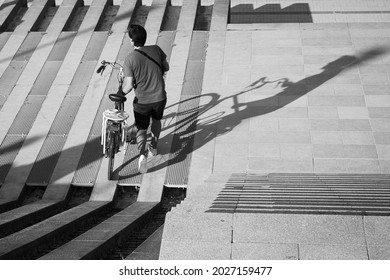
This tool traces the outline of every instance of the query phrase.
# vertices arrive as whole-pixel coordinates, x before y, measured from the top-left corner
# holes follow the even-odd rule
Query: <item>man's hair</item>
[[[145,45],[147,34],[146,30],[141,26],[140,25],[132,24],[131,24],[128,29],[128,33],[129,37],[133,40],[134,46],[139,47],[141,47]]]

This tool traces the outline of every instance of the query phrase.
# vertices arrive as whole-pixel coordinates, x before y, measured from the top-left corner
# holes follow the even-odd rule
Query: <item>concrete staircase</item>
[[[57,2],[50,0],[18,1],[0,0],[0,259],[40,258],[47,259],[100,258],[149,217],[160,205],[165,187],[188,188],[186,200],[167,215],[166,224],[151,237],[151,245],[144,244],[127,257],[131,259],[141,258],[184,259],[198,258],[227,259],[316,259],[320,258],[389,259],[387,190],[378,179],[385,181],[390,172],[389,149],[389,58],[388,40],[390,6],[387,0],[345,0],[333,2],[309,0],[309,5],[291,5],[287,7],[260,1],[260,7],[238,1],[212,0],[193,1],[139,0],[65,0]],[[102,157],[100,142],[101,112],[112,106],[106,97],[117,88],[116,73],[94,74],[101,60],[122,61],[130,50],[126,32],[129,22],[144,25],[148,31],[148,44],[156,43],[167,53],[171,68],[166,78],[169,97],[158,156],[150,159],[146,176],[137,172],[137,152],[134,145],[129,145],[116,158],[117,179],[110,181],[106,179],[107,161]],[[227,188],[231,173],[251,174],[288,173],[287,178],[273,177],[278,182],[296,182],[291,173],[306,172],[298,179],[303,181],[315,174],[339,174],[338,179],[350,180],[346,174],[360,174],[361,178],[346,187],[347,198],[341,201],[337,186],[301,185],[299,198],[284,184],[279,193],[276,187],[266,191],[263,187],[248,191],[237,181],[233,192]],[[124,209],[115,208],[119,188],[140,188],[136,201]],[[344,209],[324,207],[309,212],[314,202],[340,204]],[[42,188],[44,193],[32,202],[26,202],[26,194],[36,188]],[[84,199],[75,206],[69,204],[77,190],[87,190]],[[72,239],[56,247],[50,247],[70,231]],[[366,178],[372,178],[375,186],[360,186]],[[40,250],[47,245],[51,250],[43,255]],[[321,69],[337,66],[324,74]],[[149,252],[161,243],[161,250]],[[344,215],[354,207],[352,215]],[[270,177],[260,179],[269,183]],[[273,78],[283,83],[272,83]],[[263,198],[272,194],[272,200]]]

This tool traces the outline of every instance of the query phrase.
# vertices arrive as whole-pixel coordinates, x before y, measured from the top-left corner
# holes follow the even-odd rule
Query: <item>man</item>
[[[130,25],[128,32],[129,37],[134,50],[126,57],[123,68],[124,78],[122,89],[125,96],[134,88],[135,96],[133,103],[133,109],[135,121],[135,125],[137,129],[136,136],[136,140],[139,153],[139,173],[147,173],[147,160],[148,150],[155,156],[157,153],[157,144],[161,130],[161,121],[166,103],[166,97],[165,84],[163,74],[170,69],[166,59],[166,55],[159,46],[155,45],[145,46],[147,34],[145,29],[139,25]],[[151,131],[151,141],[147,147],[147,131],[150,121],[152,118]]]

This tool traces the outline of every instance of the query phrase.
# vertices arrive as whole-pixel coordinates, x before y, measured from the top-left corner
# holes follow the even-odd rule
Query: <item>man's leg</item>
[[[137,104],[134,108],[134,113],[135,121],[137,129],[136,137],[137,147],[139,151],[140,156],[139,157],[139,163],[138,167],[140,173],[146,173],[147,171],[147,152],[146,148],[147,136],[147,131],[149,124],[150,120],[150,116],[146,115],[148,114],[143,114],[144,112],[144,107],[146,106]]]
[[[155,149],[157,148],[157,144],[161,131],[162,126],[161,121],[162,120],[157,120],[152,118],[151,131],[151,146],[154,150]]]
[[[162,129],[162,125],[161,120],[162,119],[165,107],[167,100],[162,101],[154,104],[153,110],[152,113],[151,136],[151,142],[149,146],[149,151],[154,155],[158,154],[157,153],[157,145],[160,135]]]
[[[138,129],[137,134],[136,132],[136,137],[137,147],[139,151],[139,154],[142,155],[142,154],[144,155],[146,154],[146,150],[147,134],[147,130],[145,129]]]

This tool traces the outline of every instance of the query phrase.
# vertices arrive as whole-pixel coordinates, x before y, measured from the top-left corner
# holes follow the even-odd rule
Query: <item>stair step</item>
[[[126,258],[126,260],[157,260],[159,259],[159,255],[164,225],[163,225],[158,229],[145,241],[138,247],[129,255]]]
[[[46,246],[55,239],[67,232],[78,227],[86,220],[91,218],[96,215],[100,215],[111,207],[112,202],[87,202],[61,213],[47,219],[41,222],[10,235],[0,239],[0,259],[31,259],[31,255],[34,255],[37,251]]]
[[[98,258],[114,246],[130,232],[136,229],[143,219],[147,218],[158,204],[159,203],[136,202],[128,207],[104,221],[95,227],[82,234],[74,239],[40,258],[44,260],[57,260],[94,259]]]
[[[43,220],[54,213],[62,206],[62,202],[52,201],[42,201],[42,200],[35,203],[25,205],[14,209],[4,213],[0,214],[0,239],[7,235],[14,232],[27,227],[35,223],[39,222]]]

